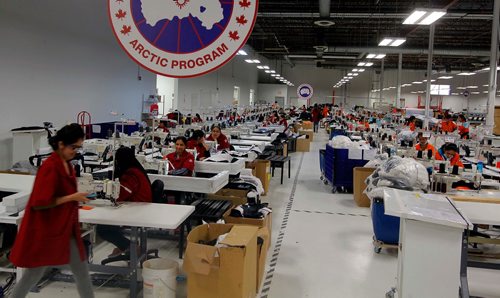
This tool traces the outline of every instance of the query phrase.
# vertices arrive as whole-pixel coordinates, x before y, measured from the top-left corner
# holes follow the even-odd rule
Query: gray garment
[[[78,248],[75,240],[73,237],[70,242],[70,261],[69,266],[73,274],[80,297],[85,298],[93,298],[94,296],[87,263],[86,261],[81,262]],[[15,286],[12,293],[11,298],[24,298],[29,293],[30,289],[38,283],[38,282],[51,267],[49,266],[41,266],[43,267],[28,268],[24,270],[22,278]]]

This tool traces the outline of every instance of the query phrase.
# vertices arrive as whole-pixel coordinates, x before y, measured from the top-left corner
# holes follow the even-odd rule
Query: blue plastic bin
[[[379,198],[375,198],[372,203],[371,211],[373,227],[374,232],[376,240],[383,242],[385,244],[390,244],[397,245],[399,242],[399,238],[400,218],[383,214],[385,211],[383,199]]]
[[[351,190],[353,189],[353,169],[356,167],[363,167],[369,160],[359,160],[349,159],[349,149],[334,149],[334,156],[333,179],[333,186],[338,187],[342,187]]]

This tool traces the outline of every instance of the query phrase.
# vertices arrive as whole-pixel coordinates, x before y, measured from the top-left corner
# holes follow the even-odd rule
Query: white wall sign
[[[113,31],[121,46],[134,61],[150,71],[166,76],[178,78],[194,77],[208,73],[217,69],[229,61],[246,42],[252,31],[257,16],[258,0],[242,0],[238,1],[210,0],[108,0],[108,9],[109,17]]]
[[[298,95],[300,99],[309,100],[313,95],[313,89],[311,85],[307,84],[301,84],[297,89],[297,95]]]

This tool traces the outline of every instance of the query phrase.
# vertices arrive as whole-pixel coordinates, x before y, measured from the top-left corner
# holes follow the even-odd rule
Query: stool
[[[265,159],[271,162],[272,174],[273,178],[274,176],[274,172],[276,167],[281,168],[281,184],[283,184],[283,179],[284,165],[287,161],[288,163],[288,177],[290,180],[291,174],[291,158],[288,156],[273,155]]]

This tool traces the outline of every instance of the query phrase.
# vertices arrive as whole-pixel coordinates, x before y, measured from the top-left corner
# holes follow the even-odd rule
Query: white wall
[[[123,113],[126,117],[140,119],[142,96],[154,92],[157,76],[141,70],[142,80],[138,80],[138,68],[119,47],[110,29],[106,15],[107,7],[106,1],[94,0],[82,2],[72,0],[62,3],[54,0],[41,3],[8,0],[0,3],[0,33],[1,39],[0,58],[0,169],[11,167],[12,143],[10,129],[22,126],[41,125],[43,121],[53,122],[57,127],[69,122],[75,122],[77,113],[84,110],[90,112],[93,122],[114,121],[116,117],[109,115],[111,111]],[[81,27],[82,32],[72,31],[72,21],[77,22],[85,20],[97,29],[95,33],[83,21]],[[55,14],[60,16],[54,26],[49,19],[40,19],[42,16]],[[75,12],[68,10],[74,4]],[[83,8],[79,12],[77,9],[80,4]],[[25,17],[19,17],[21,12]],[[59,4],[64,7],[59,9]]]
[[[259,97],[258,95],[259,100],[264,100],[268,103],[274,103],[275,99],[275,97],[284,97],[285,99],[285,105],[287,105],[288,99],[288,90],[287,85],[281,84],[259,84],[258,87],[259,93]]]
[[[232,60],[217,71],[196,78],[184,79],[178,79],[178,87],[175,93],[174,107],[184,113],[196,113],[202,111],[201,115],[208,114],[213,115],[213,112],[219,110],[223,107],[231,105],[233,102],[234,85],[240,87],[240,97],[239,106],[245,106],[249,104],[250,93],[250,89],[254,89],[257,101],[259,99],[258,92],[258,70],[255,65],[244,62],[245,56],[235,56]]]
[[[160,95],[162,99],[162,102],[158,104],[159,108],[159,114],[168,114],[169,111],[173,109],[174,100],[176,91],[176,85],[178,85],[178,79],[168,77],[160,75],[157,75],[156,80],[156,86],[158,91],[158,95]]]

